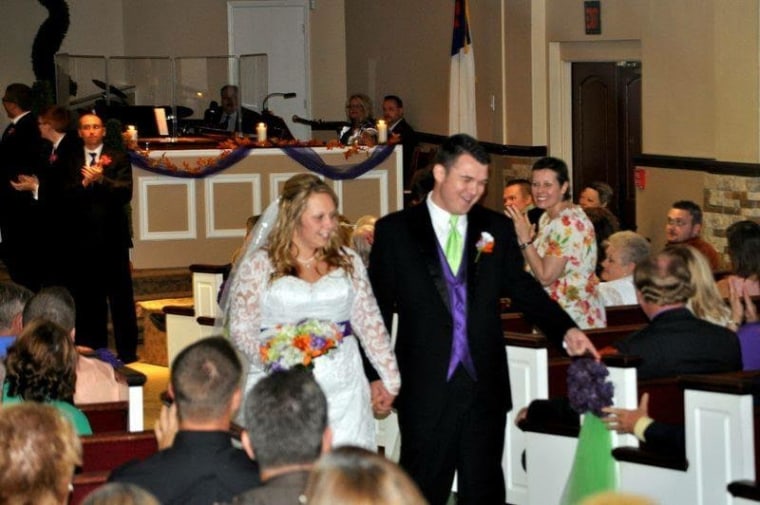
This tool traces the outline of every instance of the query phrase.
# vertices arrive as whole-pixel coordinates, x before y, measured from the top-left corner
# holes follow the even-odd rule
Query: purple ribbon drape
[[[311,147],[293,147],[289,146],[281,148],[288,156],[308,170],[324,176],[333,180],[344,180],[357,178],[376,167],[388,158],[393,151],[394,145],[390,144],[375,147],[367,158],[360,163],[341,165],[328,165]],[[145,170],[162,175],[184,178],[204,178],[225,170],[245,158],[253,146],[240,146],[214,161],[199,171],[190,171],[186,169],[171,169],[161,162],[155,163],[149,158],[136,151],[129,151],[129,156],[131,163]]]

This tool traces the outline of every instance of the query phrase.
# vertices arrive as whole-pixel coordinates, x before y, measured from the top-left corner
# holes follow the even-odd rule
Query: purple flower
[[[312,348],[318,349],[322,349],[326,346],[326,342],[325,338],[316,335],[312,335],[311,340]]]
[[[573,360],[568,369],[567,376],[568,396],[572,409],[581,414],[590,412],[599,417],[603,415],[601,409],[612,404],[612,398],[614,391],[612,383],[605,380],[609,373],[605,365],[590,358],[580,358]]]

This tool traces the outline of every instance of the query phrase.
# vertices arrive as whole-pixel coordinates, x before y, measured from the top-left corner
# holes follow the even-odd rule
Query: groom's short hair
[[[259,381],[248,395],[245,404],[245,427],[255,452],[256,459],[263,469],[287,465],[313,463],[321,453],[323,436],[328,424],[327,403],[325,395],[310,371],[302,368],[295,368],[285,371],[275,372]]]
[[[491,158],[489,154],[483,146],[474,138],[466,134],[457,134],[447,138],[441,145],[438,150],[434,160],[434,164],[440,164],[448,171],[456,162],[459,157],[464,154],[469,154],[479,162],[486,165],[490,164]]]

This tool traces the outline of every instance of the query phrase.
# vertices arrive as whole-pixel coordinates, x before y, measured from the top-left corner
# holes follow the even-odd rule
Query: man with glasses
[[[699,205],[691,201],[683,200],[674,203],[668,212],[665,230],[668,244],[683,244],[693,247],[703,254],[708,261],[712,270],[717,272],[721,267],[721,256],[712,245],[700,237],[702,225],[702,211]]]
[[[11,123],[5,128],[0,141],[0,221],[1,257],[13,281],[34,290],[39,289],[38,264],[39,248],[37,244],[37,223],[33,199],[30,193],[15,191],[11,184],[22,174],[35,175],[38,171],[42,162],[43,143],[37,125],[37,120],[31,112],[32,104],[32,90],[28,85],[14,82],[7,87],[2,99],[2,104]]]

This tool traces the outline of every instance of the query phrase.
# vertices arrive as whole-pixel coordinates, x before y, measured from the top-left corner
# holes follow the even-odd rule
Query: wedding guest
[[[305,495],[308,505],[353,505],[357,504],[376,505],[428,505],[426,501],[413,481],[396,464],[376,453],[358,447],[344,446],[324,455],[315,465],[310,476]]]
[[[77,353],[75,390],[73,400],[76,405],[105,402],[126,401],[128,397],[128,385],[117,380],[113,366],[95,357],[90,357]],[[57,324],[67,332],[73,343],[76,337],[75,322],[76,318],[75,303],[71,295],[66,288],[58,286],[43,288],[28,301],[23,312],[23,321],[24,325],[38,319],[44,319]]]
[[[721,268],[721,259],[719,254],[712,245],[700,236],[702,229],[702,210],[700,206],[692,201],[682,200],[673,203],[672,208],[668,211],[665,232],[668,244],[682,244],[692,246],[706,257],[713,272]]]
[[[240,378],[242,370],[240,361],[230,343],[224,337],[209,337],[190,345],[177,355],[171,366],[169,392],[177,407],[162,407],[162,418],[170,423],[175,414],[179,420],[177,433],[159,427],[158,435],[160,451],[142,462],[127,463],[112,472],[108,481],[133,483],[151,492],[164,505],[211,505],[216,502],[231,500],[235,495],[259,485],[259,467],[241,450],[232,446],[229,430],[231,421],[241,402]],[[167,435],[172,440],[168,448],[164,439]]]
[[[82,463],[82,449],[80,440],[68,419],[54,407],[35,402],[26,402],[21,404],[0,408],[0,499],[0,503],[11,505],[22,504],[49,505],[64,505],[68,503],[75,468]]]
[[[125,364],[137,361],[137,325],[129,253],[132,242],[129,221],[125,208],[132,198],[132,169],[125,152],[114,146],[104,145],[105,129],[101,118],[91,113],[80,116],[77,130],[85,145],[76,152],[72,162],[80,171],[77,221],[75,233],[68,242],[75,246],[76,260],[71,267],[76,280],[71,289],[77,308],[77,344],[96,349],[108,347],[108,318],[110,313],[118,358]]]
[[[14,345],[9,348],[5,363],[7,370],[5,382],[3,386],[3,404],[8,405],[31,401],[49,404],[62,412],[73,424],[79,435],[90,435],[92,431],[87,417],[72,404],[75,389],[77,352],[67,332],[55,323],[41,319],[26,324]]]
[[[603,303],[598,292],[599,280],[595,273],[597,256],[597,250],[594,227],[581,207],[573,205],[570,192],[569,173],[565,162],[557,158],[545,157],[535,162],[532,168],[532,189],[533,199],[537,206],[545,210],[540,220],[537,233],[526,216],[511,207],[505,210],[514,223],[520,249],[532,273],[550,295],[573,319],[580,329],[606,327],[606,316]]]
[[[718,288],[722,297],[729,298],[729,285],[733,285],[740,295],[745,292],[750,296],[760,296],[760,256],[758,252],[760,248],[760,224],[750,220],[743,220],[732,224],[726,229],[727,249],[731,264],[732,274],[718,281]]]
[[[38,230],[40,224],[31,193],[15,191],[11,184],[20,176],[37,174],[43,163],[44,145],[37,127],[37,118],[32,111],[33,95],[30,87],[21,83],[13,83],[8,85],[2,98],[2,103],[8,117],[11,121],[3,133],[0,142],[0,235],[2,239],[0,246],[0,255],[13,281],[35,291],[39,288],[41,283],[39,266],[41,257]]]
[[[417,137],[416,133],[406,120],[404,116],[404,107],[402,99],[396,95],[385,95],[382,105],[383,117],[387,125],[389,138],[402,143],[403,170],[404,188],[410,188],[413,174],[412,171],[412,160],[414,151],[417,145]]]
[[[612,186],[602,181],[593,181],[583,188],[580,193],[578,203],[582,208],[595,208],[599,207],[607,209],[612,200],[613,194]]]
[[[349,98],[346,104],[346,114],[350,125],[343,128],[339,133],[339,139],[342,145],[352,145],[355,143],[362,145],[375,145],[377,141],[377,132],[375,122],[373,118],[372,102],[368,96],[363,94],[353,94]]]
[[[12,345],[23,328],[23,320],[22,313],[25,306],[28,301],[32,296],[32,292],[23,286],[10,282],[0,282],[0,361],[6,356],[8,347]]]
[[[646,238],[632,231],[621,231],[610,235],[606,243],[605,250],[606,254],[602,264],[603,269],[601,275],[602,281],[599,285],[599,292],[605,306],[632,305],[637,303],[635,288],[633,281],[633,273],[637,263],[650,256],[650,243]]]
[[[639,380],[693,373],[711,373],[741,370],[741,355],[737,338],[733,331],[700,318],[690,311],[687,304],[696,291],[685,255],[666,251],[656,257],[645,260],[638,264],[634,273],[634,280],[640,305],[651,322],[648,326],[612,345],[620,352],[642,357],[642,363],[636,367]]]
[[[327,423],[327,402],[326,397],[310,372],[304,369],[297,368],[272,374],[259,381],[251,391],[246,402],[245,427],[242,438],[243,446],[250,457],[255,458],[259,465],[262,485],[238,496],[232,501],[233,505],[296,505],[303,502],[303,495],[310,470],[319,456],[329,451],[331,445],[332,433]]]
[[[82,505],[161,505],[154,495],[138,486],[133,484],[123,483],[109,483],[100,487],[88,495],[82,503]]]
[[[691,246],[679,245],[667,245],[660,255],[664,257],[679,257],[685,262],[689,270],[693,292],[686,305],[696,317],[730,329],[736,331],[741,322],[735,322],[731,316],[731,310],[720,295],[715,281],[706,258]]]
[[[531,184],[529,180],[525,179],[512,179],[506,182],[503,192],[503,203],[505,210],[508,206],[512,206],[522,213],[528,215],[529,220],[533,225],[537,226],[540,218],[544,211],[535,206],[531,191]]]

